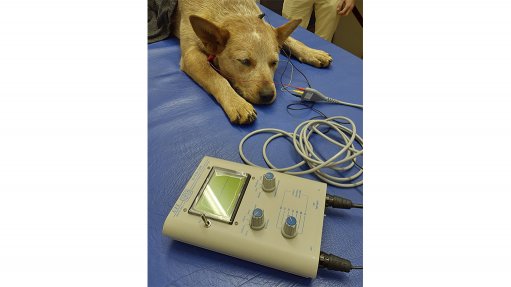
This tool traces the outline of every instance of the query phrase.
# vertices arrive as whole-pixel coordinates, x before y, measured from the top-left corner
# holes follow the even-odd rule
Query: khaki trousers
[[[302,19],[300,26],[307,28],[313,9],[315,10],[315,34],[328,41],[332,40],[333,35],[337,28],[341,16],[337,14],[336,8],[340,0],[284,0],[282,15],[288,19]]]

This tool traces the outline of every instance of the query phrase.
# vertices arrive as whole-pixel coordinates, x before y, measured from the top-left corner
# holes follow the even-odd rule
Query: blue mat
[[[355,270],[347,274],[321,269],[316,279],[307,279],[179,242],[162,235],[162,227],[165,219],[191,175],[203,157],[207,155],[232,161],[241,162],[238,152],[239,141],[248,133],[256,129],[271,127],[291,131],[301,122],[318,115],[311,110],[287,111],[287,105],[297,102],[297,98],[283,92],[277,84],[278,97],[274,104],[267,106],[256,106],[258,117],[254,124],[247,126],[232,125],[213,97],[208,94],[179,69],[180,52],[178,39],[173,38],[148,45],[148,258],[148,286],[362,286],[363,271]],[[326,41],[299,27],[293,34],[295,38],[314,48],[325,50],[333,56],[334,61],[329,69],[318,69],[292,60],[308,78],[312,86],[328,96],[354,103],[362,103],[362,60]],[[351,260],[354,265],[362,265],[362,210],[327,210],[323,229],[322,250]],[[336,105],[318,104],[314,106],[329,116],[342,115],[351,118],[357,125],[357,131],[362,136],[362,111],[354,108]],[[287,166],[298,160],[285,140],[281,139],[271,144],[270,158],[278,166]],[[266,137],[262,135],[246,142],[245,153],[250,159],[259,164],[264,163],[261,154],[262,143]],[[341,189],[328,186],[328,193],[344,196],[356,202],[362,202],[362,188]],[[265,8],[260,7],[266,14],[266,20],[274,26],[282,25],[286,20]],[[286,58],[281,54],[281,62],[275,76],[276,84],[284,69]],[[293,85],[305,86],[305,80],[295,70]],[[333,147],[325,144],[323,154],[327,156],[333,154]],[[286,83],[290,76],[290,66],[282,77]]]

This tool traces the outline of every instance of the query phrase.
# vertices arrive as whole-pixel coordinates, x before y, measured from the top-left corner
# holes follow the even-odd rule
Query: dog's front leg
[[[214,96],[217,101],[222,107],[231,122],[239,124],[248,124],[256,120],[257,114],[253,106],[235,92],[227,80],[211,67],[207,61],[205,54],[201,52],[198,48],[191,48],[182,52],[181,69],[191,77],[196,82],[208,92]]]
[[[327,67],[331,64],[332,58],[329,54],[321,50],[313,49],[307,46],[301,42],[289,36],[284,43],[283,48],[291,52],[293,56],[294,56],[300,61],[320,68]]]

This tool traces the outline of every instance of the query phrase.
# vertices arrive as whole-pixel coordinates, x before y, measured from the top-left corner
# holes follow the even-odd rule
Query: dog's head
[[[221,25],[217,25],[203,18],[192,15],[190,21],[194,31],[205,47],[207,53],[215,56],[214,62],[221,74],[228,80],[235,91],[249,102],[256,104],[270,104],[276,99],[276,91],[273,79],[279,60],[279,50],[283,43],[299,24],[302,20],[293,20],[275,29],[257,16],[234,16],[224,21]]]

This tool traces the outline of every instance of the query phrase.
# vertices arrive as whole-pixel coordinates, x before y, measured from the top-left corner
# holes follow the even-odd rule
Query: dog
[[[212,95],[221,106],[232,124],[250,124],[256,119],[257,114],[252,104],[272,104],[276,98],[276,90],[273,79],[279,60],[279,52],[281,48],[288,50],[300,61],[320,68],[329,66],[332,61],[332,57],[324,51],[313,49],[289,36],[300,23],[301,19],[294,19],[277,28],[273,27],[263,19],[264,15],[256,4],[254,0],[179,0],[174,19],[174,35],[179,38],[181,51],[180,68],[205,90]]]

